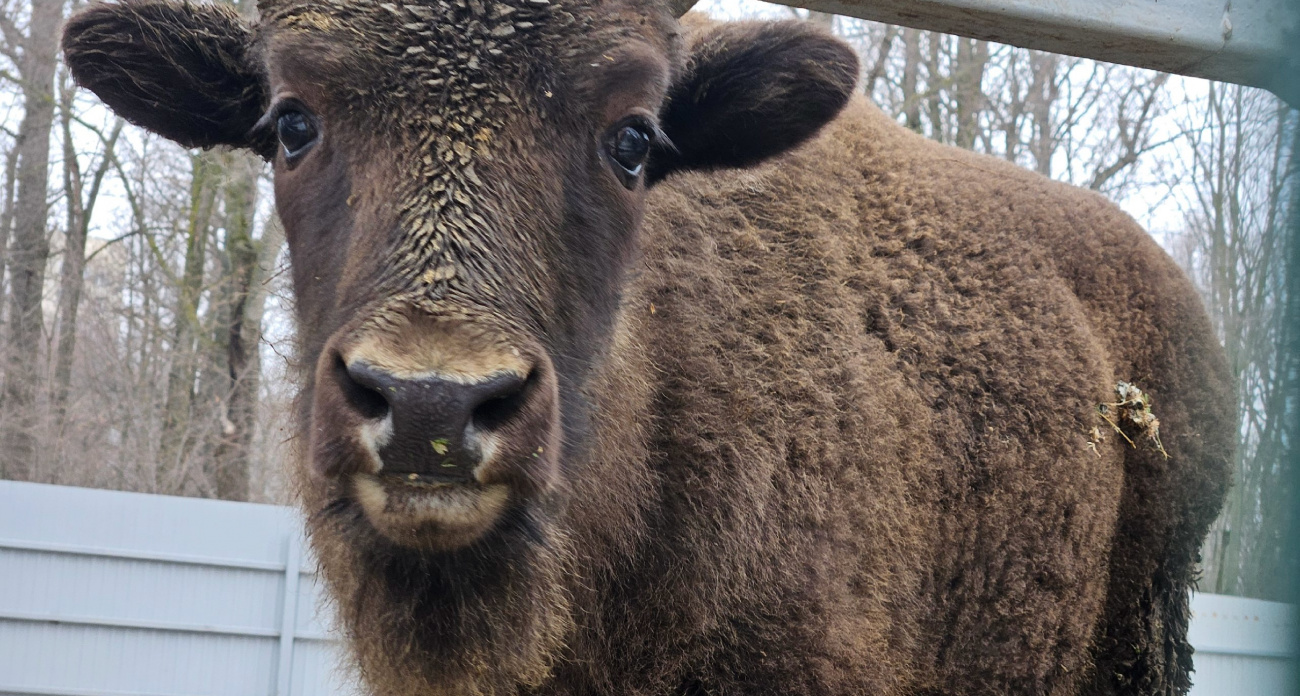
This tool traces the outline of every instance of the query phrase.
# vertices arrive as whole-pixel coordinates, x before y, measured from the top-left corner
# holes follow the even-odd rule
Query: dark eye
[[[618,172],[626,185],[630,188],[635,184],[635,178],[640,175],[651,148],[652,139],[645,126],[638,124],[629,124],[623,126],[616,131],[608,146],[610,157],[623,172]]]
[[[311,119],[301,112],[295,110],[285,112],[279,115],[276,122],[277,136],[285,152],[286,157],[291,158],[300,154],[317,139],[317,130]]]

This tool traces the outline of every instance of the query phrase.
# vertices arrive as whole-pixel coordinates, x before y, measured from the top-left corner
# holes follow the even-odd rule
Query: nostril
[[[380,419],[389,413],[389,401],[379,392],[379,385],[370,378],[372,370],[362,364],[348,366],[340,355],[336,357],[334,375],[338,386],[348,404],[367,419]]]
[[[517,378],[505,380],[494,386],[493,393],[473,410],[472,419],[475,426],[488,431],[498,429],[515,417],[525,404],[536,380],[536,371],[532,371],[527,378],[521,380]]]

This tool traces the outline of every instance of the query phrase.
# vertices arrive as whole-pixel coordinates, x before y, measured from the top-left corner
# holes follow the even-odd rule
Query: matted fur
[[[266,131],[230,135],[286,83],[315,110],[327,134],[300,166],[277,160],[277,200],[290,239],[305,381],[299,416],[304,448],[295,468],[315,550],[365,685],[384,696],[427,694],[794,694],[1182,694],[1188,687],[1187,601],[1200,540],[1223,500],[1233,437],[1233,398],[1223,358],[1195,292],[1167,256],[1110,202],[995,160],[935,144],[905,130],[850,92],[857,63],[846,46],[798,22],[715,25],[689,18],[682,38],[663,7],[637,0],[283,1],[263,4],[264,24],[250,28],[229,12],[139,0],[93,7],[71,21],[65,41],[73,74],[132,119],[187,143],[240,145],[271,155]],[[543,352],[555,371],[558,412],[544,454],[519,464],[530,482],[487,536],[451,551],[384,536],[359,507],[345,475],[359,466],[346,424],[338,355],[359,336],[470,322],[500,343]],[[642,186],[624,190],[599,155],[599,133],[631,105],[656,106],[661,136]],[[1169,458],[1113,437],[1089,447],[1097,411],[1123,379],[1152,395]],[[216,85],[234,114],[220,124],[190,110],[211,98],[193,85]],[[455,321],[405,321],[417,314]]]

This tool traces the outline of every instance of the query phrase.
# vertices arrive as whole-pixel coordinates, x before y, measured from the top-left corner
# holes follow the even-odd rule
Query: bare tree
[[[185,484],[186,460],[195,442],[192,430],[191,409],[194,401],[196,373],[198,369],[200,323],[199,312],[210,231],[209,227],[218,188],[219,166],[215,154],[205,152],[190,155],[191,173],[189,209],[185,227],[181,232],[185,241],[184,266],[177,283],[171,351],[171,366],[168,374],[156,486],[163,490],[178,490]]]
[[[211,365],[225,369],[214,370],[212,387],[220,410],[221,427],[209,463],[218,498],[247,499],[249,491],[249,481],[261,367],[258,349],[261,336],[261,323],[266,295],[263,282],[283,240],[279,225],[269,225],[260,239],[254,239],[254,218],[257,206],[257,192],[261,163],[249,154],[231,154],[224,165],[229,178],[224,193],[225,233],[221,253],[223,272],[216,289],[216,336],[211,346],[220,353],[211,356]]]
[[[956,39],[958,49],[953,79],[956,116],[956,126],[954,144],[961,148],[974,149],[979,130],[978,115],[983,108],[983,97],[982,84],[986,66],[989,59],[989,48],[987,42],[960,37]]]
[[[1057,70],[1061,59],[1057,55],[1033,50],[1030,55],[1031,82],[1028,93],[1028,110],[1033,120],[1033,133],[1030,147],[1037,171],[1045,176],[1052,176],[1052,159],[1057,147],[1056,131],[1052,116],[1052,109],[1059,94],[1059,85],[1057,81]]]
[[[902,75],[902,111],[905,115],[905,124],[909,129],[920,132],[921,128],[921,96],[918,90],[918,81],[921,62],[921,33],[918,29],[903,29],[905,53]]]
[[[6,287],[4,280],[6,275],[9,238],[13,227],[18,149],[12,146],[5,154],[3,199],[3,208],[0,212],[0,292],[4,291]],[[0,303],[0,316],[3,316],[3,307]],[[0,354],[4,351],[0,347]],[[4,467],[0,467],[1,473]]]
[[[1292,192],[1297,184],[1296,117],[1280,101],[1255,89],[1210,83],[1201,108],[1185,125],[1190,174],[1187,178],[1190,193],[1183,203],[1188,229],[1179,254],[1201,288],[1238,385],[1238,402],[1241,414],[1234,483],[1225,511],[1210,534],[1205,556],[1206,581],[1211,591],[1271,598],[1280,597],[1291,575],[1283,570],[1283,534],[1292,513],[1287,468],[1290,444],[1287,431],[1296,376],[1287,364],[1286,283],[1286,228]]]
[[[1151,127],[1157,112],[1157,102],[1169,78],[1169,73],[1156,73],[1149,76],[1138,76],[1129,82],[1118,96],[1115,114],[1113,120],[1115,125],[1113,145],[1107,148],[1109,157],[1098,162],[1093,174],[1087,184],[1088,188],[1098,191],[1115,190],[1113,183],[1121,173],[1132,168],[1142,156],[1165,143],[1152,140]]]
[[[5,347],[3,409],[3,440],[0,445],[0,473],[10,478],[29,478],[37,447],[33,434],[38,421],[36,406],[41,345],[44,326],[42,304],[46,266],[50,251],[47,225],[50,140],[55,104],[53,91],[59,30],[63,9],[62,0],[33,0],[26,35],[12,22],[13,14],[1,14],[0,25],[8,49],[16,51],[25,108],[16,146],[18,164],[13,236],[7,255],[10,276],[9,331]]]
[[[72,133],[74,90],[70,85],[65,85],[60,102],[63,146],[64,195],[66,211],[66,235],[61,272],[58,317],[58,339],[55,363],[53,397],[57,429],[61,430],[64,421],[77,335],[77,319],[84,282],[86,245],[90,222],[104,179],[110,168],[114,149],[124,127],[124,121],[116,118],[108,133],[97,132],[104,147],[92,172],[88,191],[84,185],[79,159],[74,146]]]

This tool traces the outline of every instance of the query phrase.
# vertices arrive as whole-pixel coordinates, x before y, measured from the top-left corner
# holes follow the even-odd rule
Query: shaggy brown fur
[[[608,428],[654,413],[645,451],[668,510],[654,539],[665,577],[642,579],[638,587],[659,587],[683,573],[690,594],[716,604],[683,603],[674,623],[686,645],[641,647],[674,656],[719,650],[701,684],[740,694],[795,680],[785,693],[1181,693],[1188,686],[1187,599],[1199,543],[1225,492],[1234,412],[1222,357],[1196,295],[1178,269],[1132,221],[1098,196],[1048,181],[1002,162],[941,146],[906,131],[860,101],[849,108],[818,141],[773,165],[729,176],[686,176],[652,195],[643,234],[647,259],[626,307],[627,333],[644,341],[656,379],[638,409],[621,402]],[[1110,400],[1118,379],[1137,381],[1154,393],[1170,458],[1112,437],[1096,456],[1086,445],[1098,403]],[[658,642],[632,610],[640,594],[619,597],[616,623]],[[660,605],[642,609],[662,625],[667,611]]]
[[[1132,221],[1099,197],[911,134],[859,99],[847,105],[857,64],[846,46],[797,23],[713,25],[694,20],[684,41],[663,9],[650,3],[525,0],[393,3],[325,1],[264,4],[264,24],[251,28],[225,9],[154,1],[95,6],[71,19],[64,43],[74,75],[129,118],[188,144],[245,146],[276,159],[277,201],[291,243],[306,380],[299,419],[308,442],[297,470],[315,546],[359,668],[376,694],[425,694],[1181,694],[1188,688],[1187,603],[1199,542],[1224,495],[1234,416],[1224,361],[1194,291],[1172,263]],[[391,465],[390,450],[368,454],[360,434],[399,402],[357,382],[350,355],[375,365],[442,364],[457,354],[466,373],[530,369],[529,384],[495,430],[510,504],[486,534],[382,526],[361,500],[372,459]],[[1112,437],[1090,448],[1097,408],[1123,379],[1152,394],[1168,456]],[[655,146],[644,173],[612,175],[608,135],[637,114],[658,118]],[[322,133],[305,157],[278,155],[267,126],[284,107],[308,111]]]

